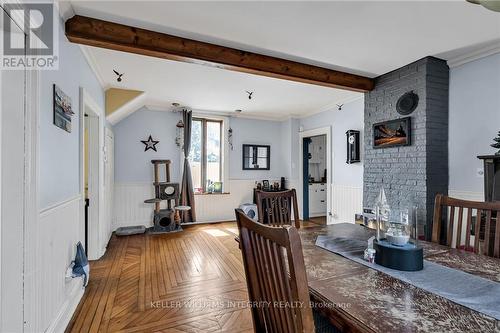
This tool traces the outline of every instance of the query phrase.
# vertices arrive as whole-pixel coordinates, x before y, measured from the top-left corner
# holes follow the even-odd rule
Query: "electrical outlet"
[[[484,176],[484,169],[482,168],[477,168],[476,171],[476,176],[479,178],[483,178]]]

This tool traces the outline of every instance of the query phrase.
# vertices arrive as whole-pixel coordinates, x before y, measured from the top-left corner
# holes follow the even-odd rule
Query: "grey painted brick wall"
[[[445,61],[431,57],[427,57],[376,78],[375,89],[365,94],[364,179],[364,207],[372,207],[381,188],[384,187],[389,204],[394,209],[410,208],[416,204],[419,208],[419,223],[425,227],[420,229],[429,237],[431,228],[435,193],[447,193],[448,187],[448,101],[449,69]],[[411,115],[411,146],[406,146],[377,149],[373,149],[373,124],[379,122],[405,117],[396,112],[396,103],[399,97],[410,90],[419,95],[419,105]]]

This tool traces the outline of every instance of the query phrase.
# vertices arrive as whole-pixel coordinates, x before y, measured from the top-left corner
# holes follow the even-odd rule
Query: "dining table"
[[[314,245],[318,236],[323,235],[334,238],[347,238],[365,241],[376,234],[375,230],[357,224],[341,223],[337,224],[300,228],[299,233],[301,238],[310,294],[314,309],[328,318],[331,323],[342,332],[500,332],[500,321],[403,281]],[[500,259],[451,248],[431,242],[419,241],[419,245],[423,247],[424,259],[442,265],[500,283]]]

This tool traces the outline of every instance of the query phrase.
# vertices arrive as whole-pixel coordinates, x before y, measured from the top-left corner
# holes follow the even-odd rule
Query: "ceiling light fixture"
[[[235,111],[236,113],[240,113],[243,111],[240,109],[236,109]]]
[[[121,82],[122,80],[122,76],[125,74],[123,73],[120,74],[118,71],[114,70],[113,71],[117,76],[117,82]]]
[[[500,0],[465,0],[467,1],[474,4],[480,5],[492,11],[499,12],[500,12]]]

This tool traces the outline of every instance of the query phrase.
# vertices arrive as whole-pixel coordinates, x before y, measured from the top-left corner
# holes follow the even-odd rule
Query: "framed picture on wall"
[[[64,93],[56,84],[53,84],[53,124],[58,127],[70,133],[71,133],[72,129],[72,123],[71,125],[72,116],[74,113],[72,110],[71,98]]]
[[[270,145],[243,144],[242,154],[242,158],[243,170],[270,170]]]
[[[411,144],[411,117],[407,117],[374,124],[373,127],[373,148],[385,148],[399,146],[407,146]]]

